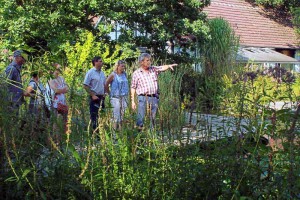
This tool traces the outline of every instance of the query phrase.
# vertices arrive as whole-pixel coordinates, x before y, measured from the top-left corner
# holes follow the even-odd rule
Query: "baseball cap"
[[[21,56],[24,60],[28,60],[28,55],[21,50],[16,50],[15,52],[14,50],[13,56],[16,57]]]

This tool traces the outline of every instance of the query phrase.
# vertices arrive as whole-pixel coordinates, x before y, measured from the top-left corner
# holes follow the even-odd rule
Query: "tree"
[[[253,2],[257,3],[258,5],[262,5],[266,8],[273,10],[274,10],[274,12],[278,17],[282,17],[286,19],[288,19],[291,15],[292,17],[292,21],[296,31],[300,37],[300,12],[300,1],[298,0],[250,0]]]
[[[70,0],[66,1],[52,0],[35,0],[29,1],[25,0],[15,1],[3,0],[0,5],[0,27],[2,39],[7,40],[5,48],[11,49],[22,48],[32,52],[35,51],[45,51],[50,50],[55,51],[59,51],[63,42],[75,40],[80,31],[85,29],[92,30],[92,25],[89,16],[93,11],[93,7],[84,0]]]
[[[185,0],[177,1],[169,0],[165,1],[139,0],[134,1],[130,0],[117,1],[113,0],[92,0],[88,1],[84,0],[19,0],[15,1],[7,0],[2,0],[0,7],[0,35],[2,47],[10,49],[22,48],[32,52],[43,52],[47,51],[56,52],[61,52],[67,42],[76,43],[78,36],[85,31],[91,31],[98,39],[107,43],[127,43],[132,44],[132,47],[142,46],[151,49],[153,53],[163,53],[165,50],[165,45],[168,40],[173,44],[181,44],[182,37],[188,34],[196,37],[200,40],[207,36],[207,28],[205,24],[205,15],[200,12],[204,6],[208,5],[209,0]],[[113,30],[115,22],[124,25],[118,41],[113,41],[108,37],[108,33]],[[98,17],[105,20],[101,21],[97,29],[94,28],[93,20]],[[144,35],[134,35],[135,30],[137,30]]]
[[[112,15],[109,16],[111,20],[115,21],[127,28],[121,29],[121,35],[119,38],[120,42],[128,41],[134,43],[138,46],[147,47],[151,49],[153,53],[160,53],[164,52],[167,40],[172,44],[183,45],[190,46],[182,43],[182,40],[185,40],[184,36],[192,35],[201,40],[206,37],[208,27],[204,23],[205,18],[204,14],[200,12],[204,6],[208,5],[208,1],[189,0],[177,1],[153,1],[149,0],[145,1],[137,1],[125,0],[117,3],[113,8],[116,12]],[[141,34],[137,36],[133,33],[138,30]]]
[[[300,7],[296,7],[298,8],[295,8],[293,12],[294,16],[293,22],[296,28],[296,32],[297,32],[299,39],[300,37]]]
[[[300,6],[300,2],[297,0],[255,0],[256,3],[262,5],[276,8],[281,9],[283,9],[287,11],[291,11],[292,9]]]

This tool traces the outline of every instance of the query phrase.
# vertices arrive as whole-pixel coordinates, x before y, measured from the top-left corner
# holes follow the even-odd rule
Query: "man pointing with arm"
[[[136,125],[141,130],[144,125],[144,121],[146,109],[149,105],[150,109],[150,129],[154,128],[155,124],[155,119],[159,101],[158,90],[158,74],[169,69],[173,70],[173,67],[178,65],[174,64],[159,66],[151,66],[151,55],[147,53],[143,53],[139,56],[138,60],[140,67],[134,72],[132,76],[131,89],[131,96],[132,110],[137,108],[135,101],[135,94],[137,94],[138,102],[138,113]]]

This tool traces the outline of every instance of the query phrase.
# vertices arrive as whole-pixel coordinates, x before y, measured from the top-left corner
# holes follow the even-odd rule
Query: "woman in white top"
[[[53,73],[53,79],[50,80],[49,83],[51,89],[54,90],[55,95],[54,96],[52,107],[53,107],[54,111],[58,116],[62,115],[65,127],[64,126],[66,132],[67,117],[68,113],[66,112],[58,112],[58,104],[68,105],[67,104],[65,93],[69,92],[68,91],[68,86],[62,76],[60,76],[61,72],[61,65],[57,63],[56,62],[53,66],[55,67],[55,69]]]

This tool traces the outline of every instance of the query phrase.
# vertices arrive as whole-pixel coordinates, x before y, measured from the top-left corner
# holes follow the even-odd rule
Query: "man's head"
[[[32,77],[33,78],[37,78],[38,76],[38,71],[35,71],[31,73]]]
[[[13,56],[16,63],[21,66],[22,65],[25,63],[28,57],[27,54],[26,54],[21,50],[16,50],[15,52],[14,50]]]
[[[43,76],[43,71],[39,69],[35,69],[37,70],[33,70],[31,73],[32,78],[36,79],[37,78],[38,79],[40,79],[38,78]]]
[[[150,67],[151,63],[151,55],[147,53],[143,53],[139,56],[138,61],[139,62],[141,67],[145,69],[148,69]]]
[[[101,68],[103,64],[102,58],[98,56],[97,56],[93,58],[92,61],[93,66],[98,69],[102,69]]]

